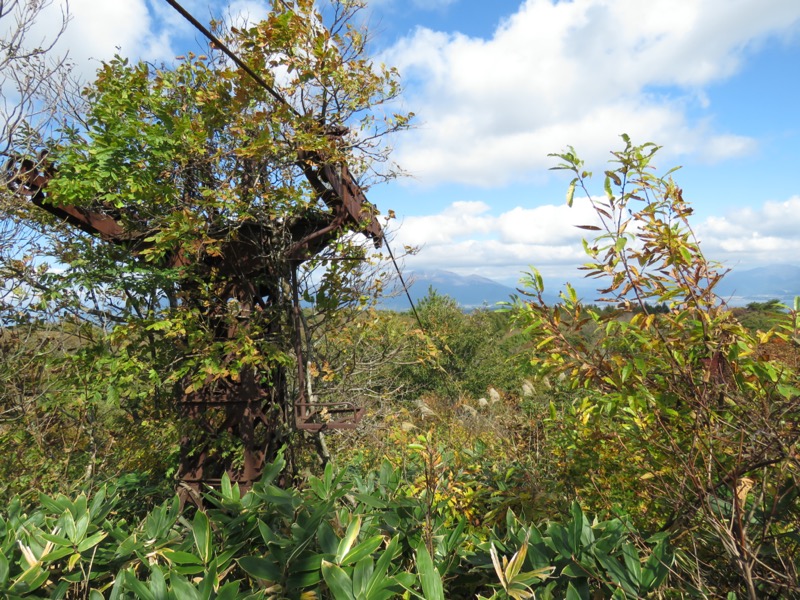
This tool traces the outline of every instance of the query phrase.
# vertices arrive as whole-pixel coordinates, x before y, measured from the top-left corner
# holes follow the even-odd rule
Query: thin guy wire
[[[384,235],[384,242],[392,262],[399,278],[402,286],[410,305],[415,318],[421,330],[425,333],[425,329],[418,314],[410,293],[391,248],[388,239]]]
[[[254,80],[277,100],[288,108],[298,116],[302,115],[290,104],[257,73],[235,54],[216,36],[204,26],[193,16],[175,0],[165,0],[218,48],[232,60],[235,64],[241,68]]]

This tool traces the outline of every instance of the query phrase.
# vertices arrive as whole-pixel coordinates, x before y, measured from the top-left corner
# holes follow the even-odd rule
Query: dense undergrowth
[[[206,511],[181,510],[177,495],[140,519],[132,518],[138,498],[123,498],[114,486],[102,486],[89,497],[40,496],[37,508],[27,512],[15,499],[0,522],[0,584],[9,598],[308,598],[321,597],[379,599],[406,595],[425,599],[475,597],[481,593],[493,598],[530,598],[534,588],[539,598],[588,597],[591,590],[614,597],[640,597],[659,587],[674,559],[666,534],[642,540],[626,519],[590,520],[575,502],[563,523],[547,522],[537,527],[519,519],[510,509],[492,518],[494,525],[484,527],[457,506],[465,501],[450,484],[474,480],[463,473],[448,481],[449,461],[423,437],[411,447],[412,457],[399,469],[386,459],[378,470],[362,475],[352,468],[336,471],[330,466],[298,488],[283,489],[274,485],[284,463],[271,464],[261,481],[245,495],[225,478],[219,491],[208,493]],[[474,511],[492,499],[467,500]]]
[[[281,458],[247,494],[224,478],[220,489],[207,491],[204,510],[181,506],[173,494],[179,429],[157,375],[135,363],[109,359],[116,350],[100,330],[70,324],[45,335],[54,324],[30,322],[2,330],[2,499],[8,503],[0,521],[0,589],[10,598],[479,598],[784,598],[800,596],[800,490],[798,486],[798,308],[766,303],[731,311],[712,294],[720,275],[702,256],[688,224],[689,209],[671,178],[651,175],[652,145],[633,146],[628,141],[605,176],[603,199],[586,194],[599,216],[595,239],[586,242],[589,275],[598,278],[604,305],[585,304],[568,288],[557,307],[543,303],[541,278],[533,271],[524,296],[501,311],[462,313],[451,299],[432,293],[417,307],[419,317],[358,308],[316,333],[317,352],[311,370],[315,392],[327,398],[358,399],[367,409],[359,429],[315,437],[296,431],[292,440],[297,472],[291,486],[280,486]],[[560,155],[562,167],[575,173],[568,200],[590,180],[572,151]]]

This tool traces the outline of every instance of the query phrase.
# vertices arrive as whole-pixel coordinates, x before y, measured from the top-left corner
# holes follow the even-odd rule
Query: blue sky
[[[395,158],[413,177],[371,189],[369,196],[381,209],[396,211],[395,244],[421,245],[419,254],[406,260],[407,269],[441,268],[479,274],[512,284],[527,265],[536,265],[546,274],[564,278],[582,262],[579,230],[573,226],[590,218],[584,204],[568,210],[563,202],[567,178],[547,170],[554,163],[546,155],[572,144],[595,172],[601,172],[609,151],[620,147],[619,134],[628,132],[635,142],[652,141],[664,146],[657,163],[663,172],[676,165],[684,167],[675,176],[696,211],[695,227],[707,256],[736,269],[779,263],[800,264],[800,4],[795,0],[473,0],[373,0],[363,14],[372,31],[372,49],[377,58],[399,67],[404,83],[403,105],[418,115],[415,129],[395,138]],[[128,56],[166,62],[194,47],[194,35],[166,3],[160,0],[70,0],[74,18],[63,43],[86,74],[117,50]],[[232,3],[186,0],[185,5],[200,19],[230,11],[263,14],[268,3],[257,0],[238,0]]]

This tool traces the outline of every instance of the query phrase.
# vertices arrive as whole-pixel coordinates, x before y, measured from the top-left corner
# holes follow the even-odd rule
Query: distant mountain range
[[[427,295],[432,287],[438,294],[448,296],[456,300],[463,309],[468,310],[478,308],[485,305],[490,307],[501,301],[508,301],[510,296],[517,293],[515,289],[487,278],[475,275],[464,276],[445,270],[432,270],[430,271],[416,271],[405,275],[408,284],[411,298],[416,303]],[[392,310],[404,311],[409,309],[408,300],[399,285],[394,289],[391,297],[382,299],[379,307]]]
[[[724,277],[715,290],[718,296],[726,300],[729,304],[736,306],[742,306],[752,302],[762,302],[773,299],[778,299],[785,304],[791,305],[795,296],[800,296],[800,266],[790,265],[772,265],[741,271],[733,270]]]
[[[432,287],[439,294],[449,296],[456,300],[463,309],[470,310],[483,306],[492,307],[499,302],[508,301],[512,295],[519,295],[516,289],[488,278],[476,275],[462,275],[446,270],[414,271],[406,274],[412,299],[415,303],[426,296]],[[795,296],[800,296],[800,266],[788,265],[774,265],[739,271],[733,270],[724,277],[715,290],[718,296],[724,299],[732,306],[743,306],[751,302],[762,302],[772,299],[778,299],[785,304],[791,304]],[[381,300],[380,308],[401,311],[409,310],[408,301],[398,285],[393,296]],[[579,296],[590,302],[597,297],[595,281],[577,278],[572,282]],[[558,291],[564,287],[546,281],[546,301],[552,303],[557,301]]]

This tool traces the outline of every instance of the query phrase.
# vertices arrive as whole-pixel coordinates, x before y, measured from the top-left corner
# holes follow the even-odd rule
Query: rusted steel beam
[[[87,233],[98,236],[105,241],[117,244],[125,244],[134,243],[143,239],[144,235],[137,232],[131,232],[120,225],[113,217],[100,213],[77,207],[49,204],[44,204],[44,195],[40,194],[31,198],[34,204]]]
[[[89,234],[97,235],[106,241],[119,244],[129,244],[145,238],[143,233],[126,230],[113,217],[103,213],[79,207],[61,205],[49,203],[45,191],[46,186],[55,175],[55,170],[45,162],[47,153],[43,151],[37,161],[27,158],[10,158],[5,167],[9,189],[31,200],[33,204]]]
[[[351,175],[346,164],[341,163],[334,166],[327,164],[322,167],[321,173],[324,179],[333,187],[336,194],[351,217],[353,222],[360,225],[362,232],[371,237],[376,246],[379,247],[383,238],[382,228],[376,218],[377,212],[373,206],[369,203],[361,188]]]
[[[315,168],[314,163],[320,160],[316,153],[300,152],[298,163],[315,192],[329,208],[334,209],[338,206],[343,206],[353,223],[358,226],[357,229],[372,239],[376,247],[380,247],[383,239],[383,231],[377,219],[377,210],[370,204],[358,183],[357,183],[344,162],[333,165],[323,162],[321,166]]]

